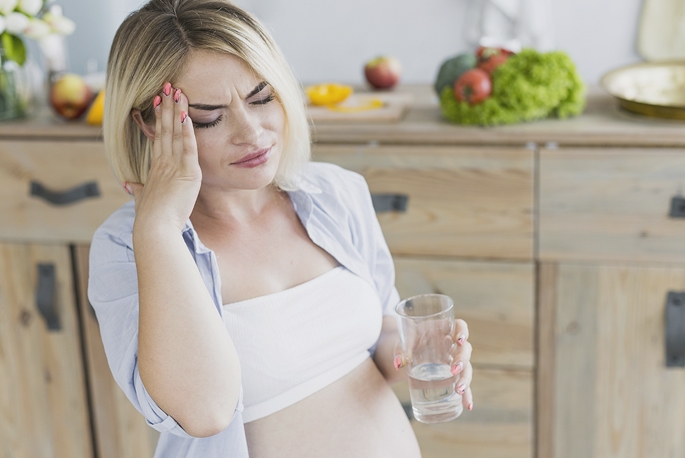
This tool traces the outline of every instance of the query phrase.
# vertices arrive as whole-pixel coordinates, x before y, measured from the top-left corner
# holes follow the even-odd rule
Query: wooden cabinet
[[[541,270],[541,308],[548,310],[541,325],[549,330],[540,344],[549,349],[542,361],[550,370],[542,382],[546,399],[540,399],[542,406],[540,420],[545,432],[539,456],[562,458],[588,457],[605,458],[636,458],[681,457],[685,452],[685,369],[665,367],[665,306],[668,291],[685,291],[685,266],[618,264],[606,265],[574,262],[542,263]]]
[[[158,435],[128,401],[113,379],[106,361],[97,323],[86,296],[88,245],[93,232],[111,213],[129,198],[116,182],[107,164],[102,143],[91,129],[91,135],[80,134],[75,138],[61,138],[54,131],[49,139],[0,139],[0,289],[0,455],[7,458],[66,457],[135,458],[152,457]],[[45,311],[46,299],[52,307]]]
[[[678,148],[562,148],[542,149],[540,156],[540,282],[540,367],[544,369],[538,378],[539,456],[561,458],[582,456],[590,458],[685,457],[685,371],[683,367],[668,367],[666,359],[666,327],[670,324],[666,312],[668,294],[685,292],[685,218],[671,216],[672,199],[681,196],[685,179],[685,150]]]
[[[364,175],[374,196],[380,222],[396,263],[396,283],[402,297],[429,292],[446,293],[455,299],[457,315],[469,321],[474,352],[474,412],[465,412],[458,420],[433,426],[412,422],[425,458],[460,456],[483,458],[648,458],[685,456],[685,367],[666,367],[666,303],[669,293],[685,293],[685,218],[670,216],[674,197],[682,196],[685,186],[685,131],[680,123],[649,121],[617,111],[611,98],[592,93],[583,117],[494,128],[460,127],[442,121],[429,87],[411,88],[416,102],[402,122],[389,124],[322,123],[315,128],[314,160],[336,163]],[[128,198],[106,166],[99,129],[43,118],[0,125],[0,454],[4,457],[151,457],[158,437],[129,403],[110,375],[95,319],[86,300],[88,244],[96,227]],[[54,264],[56,308],[63,330],[51,330],[37,308],[39,264]],[[394,387],[402,402],[409,402],[405,383]],[[81,193],[87,198],[62,205],[54,204]],[[672,208],[682,213],[685,205]]]
[[[1,243],[0,248],[0,451],[3,457],[22,458],[49,457],[93,457],[84,365],[79,329],[78,311],[74,295],[71,259],[68,247],[59,245],[11,244]]]

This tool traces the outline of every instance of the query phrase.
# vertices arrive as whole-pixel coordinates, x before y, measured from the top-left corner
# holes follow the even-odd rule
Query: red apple
[[[67,119],[77,119],[87,111],[93,98],[93,92],[79,75],[73,74],[65,74],[58,79],[52,86],[50,92],[50,103],[57,113]]]
[[[399,81],[401,74],[401,67],[399,62],[396,58],[384,56],[380,56],[366,63],[364,70],[366,79],[371,86],[378,89],[389,89],[395,86]]]

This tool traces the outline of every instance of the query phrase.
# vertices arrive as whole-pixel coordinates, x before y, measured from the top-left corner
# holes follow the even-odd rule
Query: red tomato
[[[467,71],[458,78],[454,85],[454,90],[455,96],[458,100],[468,102],[471,106],[480,103],[488,98],[492,91],[492,85],[490,77],[488,73],[481,69],[476,68]]]
[[[498,53],[485,58],[479,61],[477,67],[485,71],[489,74],[493,73],[495,69],[507,61],[510,55],[503,53]]]

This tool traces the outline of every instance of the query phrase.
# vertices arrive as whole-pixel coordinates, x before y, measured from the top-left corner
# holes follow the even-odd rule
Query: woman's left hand
[[[445,338],[447,339],[452,360],[451,372],[458,377],[456,384],[455,391],[462,396],[462,402],[465,408],[471,411],[473,408],[473,398],[470,386],[472,379],[473,369],[470,361],[472,352],[472,346],[468,340],[469,334],[468,325],[464,320],[456,319],[455,321],[454,332],[452,336]],[[400,341],[398,340],[395,346],[394,366],[397,371],[409,363],[408,357],[404,355]]]

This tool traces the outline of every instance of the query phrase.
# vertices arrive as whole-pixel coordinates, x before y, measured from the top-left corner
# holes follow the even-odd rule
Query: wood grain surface
[[[604,148],[561,148],[556,150],[542,149],[540,156],[540,259],[545,260],[583,260],[685,262],[685,218],[670,218],[669,213],[672,198],[685,193],[685,149]]]
[[[392,254],[404,254],[530,260],[533,256],[533,152],[525,148],[405,147],[323,145],[319,143],[314,150],[314,160],[335,163],[343,167],[360,173],[365,177],[372,193],[408,195],[407,212],[378,213],[378,217]]]
[[[553,416],[552,458],[634,458],[685,457],[685,369],[665,367],[664,321],[666,296],[668,291],[685,291],[685,267],[574,264],[542,267],[551,275],[556,271],[556,297],[554,301],[541,303],[541,307],[556,305],[555,336],[556,345],[553,387],[555,401]]]
[[[128,201],[129,197],[114,177],[108,166],[104,153],[104,145],[99,142],[78,142],[0,141],[0,212],[2,219],[0,226],[0,240],[11,241],[65,242],[74,241],[89,243],[96,228],[119,207]],[[57,206],[30,194],[31,181],[36,181],[51,190],[62,192],[91,181],[96,181],[101,196],[62,206]]]
[[[474,347],[472,362],[478,366],[495,366],[528,369],[534,368],[534,269],[532,263],[467,262],[409,258],[396,256],[394,260],[396,268],[396,285],[402,298],[420,294],[438,293],[450,296],[455,301],[455,317],[464,319],[469,326],[470,340]]]
[[[136,410],[116,383],[111,373],[104,350],[98,324],[87,297],[88,265],[89,245],[77,245],[74,251],[77,276],[77,283],[82,320],[82,330],[84,337],[90,385],[90,397],[93,415],[98,458],[152,458],[160,433],[147,425],[143,415]]]
[[[472,458],[530,458],[534,457],[533,436],[533,371],[490,368],[492,369],[475,369],[472,388],[474,396],[474,410],[470,412],[464,410],[460,417],[454,421],[437,424],[424,424],[412,419],[412,426],[419,442],[423,458],[467,457]],[[392,387],[403,404],[410,404],[407,382],[401,382]]]
[[[89,458],[94,456],[91,442],[89,413],[76,304],[73,287],[72,268],[68,247],[64,246],[0,244],[0,454],[6,458],[69,457]],[[61,325],[61,330],[49,330],[36,305],[37,267],[39,263],[54,263],[56,278],[55,304]]]

